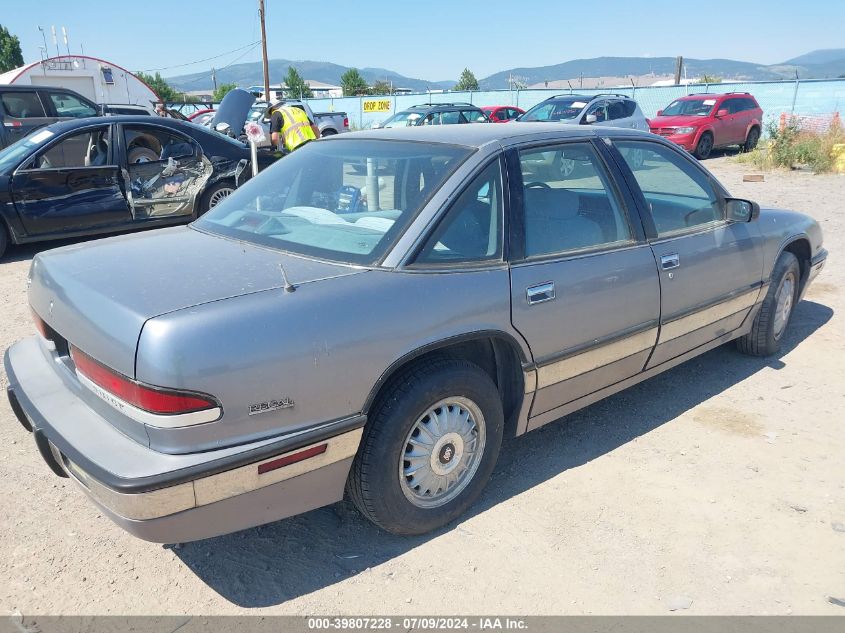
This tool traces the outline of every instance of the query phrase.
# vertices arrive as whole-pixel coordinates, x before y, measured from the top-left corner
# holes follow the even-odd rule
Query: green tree
[[[181,102],[186,100],[185,95],[172,87],[161,76],[157,71],[154,75],[147,74],[141,71],[135,73],[137,77],[143,81],[153,89],[158,94],[160,99],[164,102]]]
[[[24,63],[19,38],[13,35],[4,27],[0,24],[0,73],[2,73],[24,65]]]
[[[218,102],[222,101],[225,96],[231,91],[237,88],[237,85],[234,83],[225,83],[218,86],[215,90],[213,94],[213,101]]]
[[[392,86],[389,82],[381,80],[377,80],[372,86],[370,90],[370,94],[375,95],[388,95],[392,94]]]
[[[341,84],[344,96],[366,95],[369,89],[368,85],[360,73],[357,68],[351,68],[341,76]]]
[[[289,66],[288,71],[285,77],[284,82],[288,96],[295,98],[309,98],[313,97],[312,91],[295,67]]]
[[[474,74],[467,68],[465,68],[462,73],[457,84],[455,85],[454,90],[459,91],[476,91],[480,90],[479,84]]]

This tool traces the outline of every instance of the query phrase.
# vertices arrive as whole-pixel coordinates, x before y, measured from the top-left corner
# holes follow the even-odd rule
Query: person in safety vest
[[[277,148],[289,152],[310,141],[320,138],[319,130],[302,109],[295,107],[282,105],[272,110],[270,128],[272,144]]]

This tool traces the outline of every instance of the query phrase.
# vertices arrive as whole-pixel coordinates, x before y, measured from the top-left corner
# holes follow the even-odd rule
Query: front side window
[[[422,120],[422,125],[441,125],[441,117],[440,113],[430,113]]]
[[[418,125],[421,114],[418,112],[399,112],[388,119],[381,127],[388,128],[406,127],[411,126]]]
[[[476,177],[452,205],[443,219],[429,238],[416,259],[416,263],[436,264],[441,263],[464,263],[500,260],[502,256],[502,221],[503,215],[502,192],[502,177],[499,160],[496,160]]]
[[[31,92],[10,92],[4,93],[0,92],[0,101],[2,101],[3,107],[8,116],[20,119],[46,117],[43,106],[36,92]]]
[[[608,107],[608,102],[604,101],[598,101],[590,106],[585,116],[593,115],[597,118],[595,122],[603,122],[609,120]]]
[[[520,121],[571,121],[578,117],[586,106],[589,99],[585,100],[576,98],[562,98],[543,102],[530,109],[521,117]]]
[[[634,101],[620,99],[609,102],[608,111],[608,120],[615,120],[632,117],[637,106]]]
[[[92,117],[97,115],[97,110],[69,93],[59,93],[51,92],[49,95],[59,117],[68,117],[77,118]]]
[[[110,126],[102,126],[66,136],[36,156],[30,168],[49,169],[92,167],[103,166],[109,164],[110,134],[109,135]]]
[[[648,205],[659,236],[664,236],[720,221],[723,217],[719,196],[705,174],[683,155],[658,143],[619,140],[614,142],[631,169]],[[641,159],[639,167],[634,166]]]
[[[484,112],[477,110],[472,109],[470,110],[466,110],[460,111],[465,120],[470,123],[486,122],[488,119]],[[501,114],[504,115],[504,111],[501,111]]]
[[[626,244],[632,240],[632,233],[614,188],[610,181],[600,157],[590,143],[583,142],[520,151],[520,160],[524,192],[525,257],[532,257]]]
[[[199,229],[282,250],[346,263],[371,264],[378,261],[442,183],[472,152],[470,148],[436,143],[351,139],[325,143],[308,143],[239,188],[195,223]]]

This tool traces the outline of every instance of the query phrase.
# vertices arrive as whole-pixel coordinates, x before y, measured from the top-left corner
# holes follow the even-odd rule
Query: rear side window
[[[448,124],[455,124],[464,123],[468,122],[462,118],[460,111],[445,111],[441,113],[441,124],[445,125]]]
[[[610,102],[607,110],[608,116],[608,120],[616,120],[631,117],[634,113],[636,106],[635,102],[626,100],[616,100]]]
[[[12,92],[0,94],[0,100],[7,115],[11,117],[21,119],[42,117],[46,116],[43,106],[36,92]]]
[[[92,117],[97,115],[97,110],[69,93],[51,92],[49,96],[54,106],[59,117],[66,117],[77,118]]]

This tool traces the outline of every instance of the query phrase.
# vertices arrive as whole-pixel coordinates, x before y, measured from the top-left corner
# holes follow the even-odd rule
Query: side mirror
[[[596,122],[598,117],[594,114],[587,114],[584,118],[583,122],[585,123],[583,124],[592,124]]]
[[[728,221],[735,222],[750,222],[758,218],[760,213],[760,207],[758,203],[747,200],[735,198],[728,198],[726,201],[726,216]]]
[[[659,110],[656,112],[656,116],[658,116],[658,117],[663,115],[663,110]]]
[[[716,114],[716,118],[721,118],[727,116],[729,113],[727,109],[719,109]]]

